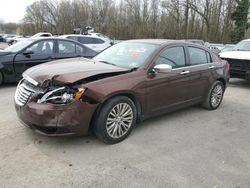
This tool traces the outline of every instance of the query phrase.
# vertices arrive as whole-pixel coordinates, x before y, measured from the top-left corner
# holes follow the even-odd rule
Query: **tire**
[[[3,75],[0,71],[0,87],[3,83]]]
[[[123,96],[118,96],[113,98],[112,98],[105,102],[103,106],[98,110],[94,117],[93,131],[98,138],[99,139],[105,143],[110,144],[114,144],[123,141],[131,132],[136,122],[137,117],[137,112],[136,107],[133,101],[127,97]]]
[[[217,82],[214,82],[210,89],[206,98],[202,105],[205,108],[209,110],[216,110],[220,105],[223,99],[225,88],[224,84],[220,81],[215,81]]]

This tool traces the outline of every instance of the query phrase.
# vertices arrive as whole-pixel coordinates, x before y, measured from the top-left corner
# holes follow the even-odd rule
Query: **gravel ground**
[[[13,104],[13,97],[16,84],[1,86],[0,91],[0,177],[1,187],[116,187],[148,187],[221,188],[250,188],[250,182],[250,100],[249,96],[250,90],[250,83],[243,80],[233,79],[226,93],[222,106],[217,111],[208,111],[198,107],[194,107],[145,121],[136,127],[130,136],[124,142],[114,145],[106,145],[99,141],[92,135],[84,137],[65,137],[53,138],[42,136],[21,125],[17,119]]]

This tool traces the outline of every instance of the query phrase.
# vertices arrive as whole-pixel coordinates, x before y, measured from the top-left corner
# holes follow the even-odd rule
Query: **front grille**
[[[33,93],[37,91],[37,86],[34,85],[27,81],[27,80],[24,79],[20,81],[17,87],[15,95],[15,100],[16,104],[19,104],[17,105],[22,106],[26,104],[32,94]]]

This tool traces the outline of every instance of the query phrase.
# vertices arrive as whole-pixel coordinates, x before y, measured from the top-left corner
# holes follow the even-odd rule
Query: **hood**
[[[42,84],[46,81],[50,80],[54,83],[62,84],[73,83],[80,80],[93,76],[101,74],[109,73],[113,73],[126,72],[130,70],[128,69],[127,69],[108,64],[97,62],[83,58],[72,58],[70,59],[54,61],[36,66],[33,67],[25,71],[24,74],[39,83]]]
[[[250,51],[230,51],[226,52],[223,52],[219,54],[220,58],[236,59],[245,60],[250,60]]]
[[[10,54],[12,53],[4,50],[1,50],[0,48],[0,56],[4,56]]]

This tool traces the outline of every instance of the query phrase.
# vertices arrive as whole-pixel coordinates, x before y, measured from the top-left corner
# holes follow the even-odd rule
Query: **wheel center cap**
[[[122,118],[121,117],[117,117],[117,122],[121,122]]]

